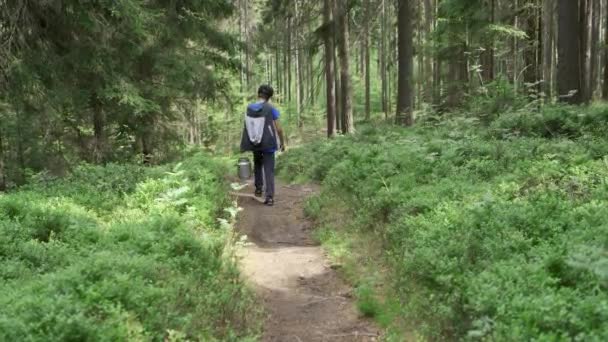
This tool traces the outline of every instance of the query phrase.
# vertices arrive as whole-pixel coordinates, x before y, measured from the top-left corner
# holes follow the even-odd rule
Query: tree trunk
[[[274,66],[272,54],[267,57],[266,63],[267,65],[267,84],[271,84],[274,78],[274,73],[273,66]]]
[[[276,85],[275,83],[275,87],[280,93],[280,89],[282,89],[281,79],[280,60],[280,50],[277,46],[275,49],[275,79]],[[279,99],[281,98],[280,96]]]
[[[290,66],[289,53],[290,55],[290,49],[288,45],[288,35],[287,28],[288,24],[287,23],[288,18],[285,22],[285,29],[283,33],[283,38],[285,49],[283,56],[283,77],[282,81],[283,97],[285,102],[289,102],[289,81],[288,77]]]
[[[442,72],[443,66],[441,53],[439,51],[439,46],[438,42],[434,42],[435,57],[434,61],[433,70],[433,105],[436,110],[440,110],[442,106],[442,91],[443,87],[442,82]],[[439,18],[439,8],[441,3],[440,0],[434,0],[435,5],[434,8],[434,13],[435,17]],[[435,21],[435,27],[432,29],[436,29],[437,25],[437,21]]]
[[[360,43],[360,48],[358,68],[358,74],[363,77],[364,77],[365,69],[365,55],[366,51],[365,36],[365,29],[366,31],[365,23],[365,19],[364,17],[363,29],[364,31],[362,37],[363,38]]]
[[[608,102],[608,15],[606,15],[604,23],[604,49],[604,66],[602,92],[602,98]],[[607,7],[606,11],[608,12],[608,3],[604,1],[604,5]]]
[[[424,54],[421,50],[423,45],[424,45],[422,32],[424,31],[422,19],[416,19],[411,23],[416,25],[415,29],[416,35],[412,33],[415,38],[418,49],[417,53],[412,55],[417,59],[417,71],[412,73],[416,75],[416,77],[412,76],[412,80],[414,83],[414,89],[416,89],[414,95],[412,105],[413,110],[420,108],[420,105],[424,96],[423,94],[424,74],[425,76],[424,67]],[[421,12],[422,14],[422,3],[418,2],[410,3],[411,16],[414,18],[418,17]]]
[[[543,90],[546,101],[550,102],[552,97],[553,69],[554,27],[554,20],[555,0],[544,0],[543,7]]]
[[[601,9],[601,5],[600,0],[592,0],[593,5],[591,41],[591,53],[590,80],[590,93],[591,99],[593,99],[599,84],[600,56],[600,43]]]
[[[141,142],[141,148],[143,164],[146,165],[151,165],[152,159],[152,149],[148,140],[148,135],[146,134],[142,134],[140,138]]]
[[[591,27],[592,19],[592,0],[579,0],[580,8],[579,6],[580,30],[580,60],[581,66],[580,75],[581,101],[585,103],[589,102],[591,98],[591,49],[590,47],[592,43],[591,40],[592,31]]]
[[[342,118],[343,118],[342,111],[343,113],[342,104],[342,90],[340,76],[340,64],[338,56],[336,51],[334,51],[335,78],[334,80],[335,88],[335,98],[336,120],[336,130],[341,133],[343,133],[343,127]],[[335,29],[337,32],[338,28],[337,23],[337,19],[334,19]],[[337,45],[337,40],[334,36],[334,45]],[[334,10],[334,18],[336,18],[336,13],[339,13]]]
[[[97,97],[97,95],[93,95],[93,97],[91,100],[91,105],[93,113],[93,131],[94,135],[93,156],[94,162],[99,164],[105,162],[106,152],[105,122],[105,114],[103,111],[103,105]]]
[[[245,74],[244,73],[244,52],[242,48],[239,49],[240,73],[240,93],[244,93]],[[237,4],[239,15],[239,32],[240,40],[243,41],[244,39],[244,23],[242,10],[242,6],[243,0],[239,0]]]
[[[334,44],[334,24],[332,20],[332,0],[324,0],[324,9],[323,13],[326,30],[324,37],[325,45],[325,67],[326,89],[327,130],[327,134],[329,138],[335,137],[336,105],[335,98],[336,92],[335,85]]]
[[[421,77],[423,77],[425,81],[424,100],[428,103],[432,103],[433,93],[433,76],[434,72],[433,67],[434,63],[433,62],[432,54],[427,52],[425,55],[425,75]],[[425,26],[425,35],[430,42],[434,23],[434,9],[431,0],[424,0]]]
[[[436,109],[440,108],[442,104],[442,66],[442,62],[441,57],[437,56],[434,61],[433,74],[433,104]]]
[[[466,48],[463,44],[458,46],[452,46],[451,50],[450,60],[448,61],[447,80],[447,93],[446,104],[449,109],[453,109],[461,104],[463,100],[464,90],[468,75],[466,64],[466,56],[465,54]]]
[[[349,13],[348,4],[344,1],[339,1],[339,6],[340,10],[338,13],[339,33],[338,46],[340,62],[340,71],[342,103],[342,123],[343,133],[347,134],[354,133],[355,127],[354,127],[352,107],[352,91],[351,78],[349,64],[349,58],[350,54],[349,50]]]
[[[249,1],[243,1],[244,5],[244,17],[243,24],[244,22],[245,45],[245,61],[246,65],[245,66],[246,88],[249,89],[251,82],[252,62],[252,58],[251,54],[252,50],[251,41],[249,31],[249,26],[247,18],[249,18]]]
[[[526,13],[526,18],[525,22],[527,38],[523,53],[524,61],[524,68],[523,73],[526,93],[533,95],[536,89],[537,75],[537,60],[536,56],[537,48],[536,44],[537,40],[537,17],[535,12],[531,10],[533,8],[535,0],[528,0],[528,3],[530,10]]]
[[[298,127],[302,127],[301,113],[303,96],[303,84],[302,65],[300,47],[301,43],[299,33],[299,17],[298,0],[294,1],[295,17],[295,27],[296,28],[292,29],[294,36],[294,43],[296,70],[296,103],[297,125]]]
[[[314,59],[314,55],[311,53],[308,54],[309,77],[310,105],[312,109],[315,106],[316,102],[316,93],[315,80]]]
[[[370,95],[371,91],[370,86],[370,41],[370,37],[371,24],[370,26],[371,17],[370,0],[364,0],[365,19],[364,38],[364,47],[365,61],[364,65],[365,79],[365,118],[368,122],[371,118],[371,104]]]
[[[398,74],[398,94],[396,120],[398,124],[409,126],[413,125],[413,87],[412,83],[413,69],[413,37],[411,5],[410,0],[399,0],[398,5],[398,65],[399,69]]]
[[[382,0],[381,9],[381,25],[380,54],[380,71],[379,71],[381,79],[381,94],[382,110],[387,118],[388,112],[387,99],[388,95],[387,90],[387,28],[386,1],[386,0]]]
[[[2,192],[6,190],[6,174],[4,161],[5,159],[4,144],[3,135],[3,131],[1,127],[0,128],[0,192]]]
[[[512,56],[511,60],[512,62],[512,81],[514,88],[514,92],[517,93],[519,88],[519,38],[514,35],[512,43],[512,52],[511,50]],[[516,30],[520,30],[520,22],[518,13],[519,9],[520,0],[514,0],[514,10],[516,14],[513,19],[513,25]]]
[[[487,83],[494,80],[494,61],[495,57],[493,36],[486,39],[484,46],[484,50],[480,56],[481,64],[481,73],[482,81]],[[488,22],[493,25],[495,21],[495,0],[488,0],[485,4],[488,8]]]
[[[292,83],[292,18],[288,16],[287,21],[288,25],[287,32],[287,76],[287,100],[290,102],[292,99],[291,87]]]
[[[581,91],[581,80],[580,76],[581,68],[581,51],[580,40],[581,30],[579,18],[579,6],[578,1],[566,0],[558,0],[558,65],[557,84],[560,101],[572,104],[579,104],[582,102]]]

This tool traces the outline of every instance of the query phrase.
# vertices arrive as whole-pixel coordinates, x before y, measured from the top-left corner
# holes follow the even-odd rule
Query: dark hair
[[[258,96],[263,99],[268,100],[274,95],[274,91],[272,87],[269,85],[261,85],[258,89]]]

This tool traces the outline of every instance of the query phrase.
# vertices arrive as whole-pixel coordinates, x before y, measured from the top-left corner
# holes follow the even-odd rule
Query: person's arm
[[[286,147],[286,141],[284,136],[284,132],[278,120],[274,120],[275,127],[279,137],[281,144],[281,151],[285,151]]]

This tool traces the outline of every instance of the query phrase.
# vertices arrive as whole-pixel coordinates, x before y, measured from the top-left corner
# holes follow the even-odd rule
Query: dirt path
[[[286,186],[279,183],[277,187],[277,200],[274,207],[266,207],[250,195],[239,195],[239,204],[244,210],[239,219],[238,228],[240,232],[248,236],[248,241],[252,243],[243,250],[242,268],[245,275],[255,288],[263,303],[268,314],[264,327],[263,342],[351,341],[378,341],[378,330],[367,320],[360,318],[354,305],[351,288],[332,269],[320,247],[316,246],[311,237],[311,223],[305,219],[302,208],[304,200],[314,192],[311,188],[303,186]],[[240,192],[244,194],[252,193],[251,186]]]

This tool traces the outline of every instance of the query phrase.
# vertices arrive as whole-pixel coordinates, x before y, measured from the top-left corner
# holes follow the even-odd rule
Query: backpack
[[[241,151],[264,151],[274,149],[278,149],[278,141],[272,113],[273,107],[267,103],[255,103],[248,106],[244,121],[244,128],[241,143]]]

